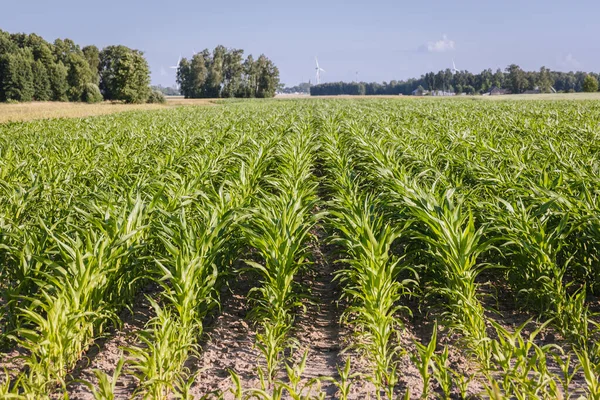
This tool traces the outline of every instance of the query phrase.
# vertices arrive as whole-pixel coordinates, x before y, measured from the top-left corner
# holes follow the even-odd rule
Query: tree
[[[598,90],[599,85],[598,81],[595,77],[591,75],[587,75],[584,79],[583,84],[583,91],[586,92],[597,92]]]
[[[235,49],[231,49],[225,54],[224,63],[224,80],[223,84],[222,97],[235,97],[239,90],[241,84],[243,68],[242,64],[243,50]]]
[[[51,94],[52,92],[51,99],[54,101],[68,101],[67,92],[68,88],[67,77],[68,72],[66,67],[59,61],[58,63],[54,63],[49,65],[47,69]]]
[[[221,89],[223,81],[223,69],[226,50],[225,46],[219,45],[213,51],[212,59],[209,64],[204,95],[209,98],[219,98],[221,93]]]
[[[540,69],[538,76],[537,83],[537,84],[539,88],[542,92],[547,93],[551,92],[554,82],[553,80],[549,69],[543,66]]]
[[[82,51],[85,58],[89,66],[92,73],[93,79],[93,83],[97,85],[99,84],[99,75],[100,57],[100,53],[98,48],[94,45],[83,47]]]
[[[510,88],[512,92],[516,94],[521,93],[525,90],[528,84],[524,71],[516,64],[511,64],[513,65],[508,66],[506,70],[508,74],[508,88]]]
[[[426,86],[428,90],[432,91],[436,89],[435,84],[436,83],[435,74],[432,72],[425,74],[424,81]]]
[[[156,90],[152,90],[148,98],[147,103],[156,104],[162,104],[166,103],[166,99],[164,95],[161,91]]]
[[[12,53],[16,51],[17,51],[18,47],[11,39],[11,35],[7,32],[0,30],[0,55]]]
[[[75,53],[80,54],[81,52],[79,46],[75,44],[72,40],[68,39],[60,40],[62,39],[56,39],[53,46],[55,58],[57,62],[60,61],[65,65],[67,65],[69,61],[68,59],[70,54]]]
[[[117,100],[124,101],[128,103],[145,103],[150,93],[150,71],[146,60],[143,56],[143,53],[137,50],[133,50],[125,46],[120,45],[118,46],[109,46],[100,52],[100,89],[106,100]]]
[[[238,97],[243,97],[248,98],[255,97],[256,92],[257,88],[257,74],[258,76],[257,66],[252,55],[249,55],[244,62],[242,66],[243,73],[242,78],[242,83]]]
[[[501,69],[499,68],[498,68],[493,77],[493,86],[495,86],[499,88],[501,88],[504,86],[505,76]]]
[[[24,49],[19,49],[18,51],[0,56],[0,100],[3,101],[13,100],[18,101],[32,101],[35,93],[34,83],[33,82],[32,59],[31,52]]]
[[[193,93],[193,87],[191,78],[190,73],[190,63],[186,58],[182,58],[179,63],[177,70],[176,81],[180,88],[181,93],[183,94],[185,98],[191,98]]]
[[[189,97],[198,98],[208,97],[209,90],[207,87],[207,80],[208,76],[207,61],[205,58],[205,53],[198,53],[193,56],[190,64],[189,75],[191,90]]]
[[[95,102],[98,98],[95,88],[99,85],[101,62],[99,49],[93,45],[87,46],[82,49],[70,39],[57,39],[51,44],[38,35],[21,33],[10,34],[0,30],[0,101],[14,100],[21,101],[37,100],[76,101],[89,101],[92,97]],[[123,49],[121,53],[108,51],[105,53],[119,56],[119,62],[114,62],[115,70],[106,73],[105,86],[110,94],[115,93],[113,98],[131,102],[143,102],[149,94],[149,68],[142,53],[122,46],[111,46],[112,48]],[[107,62],[111,67],[114,63]],[[111,82],[117,86],[110,86]]]
[[[261,55],[257,60],[258,70],[258,86],[256,94],[256,98],[268,98],[274,96],[279,85],[279,71],[272,61],[268,59],[265,55]]]
[[[89,103],[97,103],[102,101],[103,99],[102,95],[97,85],[93,83],[87,83],[84,87],[82,95],[82,101]]]
[[[479,76],[479,90],[482,92],[489,92],[491,89],[493,85],[494,76],[491,69],[486,69],[481,72]]]
[[[50,80],[48,72],[44,64],[40,59],[32,63],[33,85],[34,92],[33,99],[39,101],[47,101],[52,100],[53,95],[52,90],[50,84]]]
[[[162,93],[163,95],[168,96],[178,96],[182,94],[180,90],[180,89],[175,86],[169,87],[165,87],[159,84],[159,85],[150,86],[153,91],[158,91]]]
[[[69,54],[67,58],[68,62],[67,82],[69,86],[67,93],[69,100],[74,101],[82,101],[82,95],[86,84],[90,83],[94,83],[94,77],[88,63],[83,56],[83,54],[76,53],[75,52]]]

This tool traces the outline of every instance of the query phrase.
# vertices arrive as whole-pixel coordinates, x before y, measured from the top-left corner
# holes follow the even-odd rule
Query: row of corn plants
[[[351,305],[344,311],[345,321],[353,325],[358,337],[355,343],[372,366],[371,379],[376,387],[376,397],[380,399],[382,391],[389,400],[397,397],[396,389],[400,372],[398,365],[401,349],[398,344],[398,336],[402,328],[402,322],[399,315],[402,310],[410,312],[407,308],[400,305],[401,298],[409,293],[409,286],[415,283],[410,277],[412,271],[390,252],[395,240],[401,235],[402,230],[392,226],[380,211],[380,199],[364,193],[354,167],[353,149],[344,143],[334,119],[328,119],[321,125],[322,144],[321,153],[326,167],[328,188],[332,198],[329,204],[331,214],[328,222],[334,232],[333,242],[339,246],[345,256],[342,260],[344,267],[336,272],[336,277],[344,287],[344,295]]]
[[[398,379],[396,336],[401,328],[398,308],[413,270],[418,272],[424,306],[434,305],[433,315],[451,327],[480,365],[480,378],[490,398],[566,398],[577,385],[589,398],[598,398],[600,369],[598,318],[592,310],[600,292],[600,234],[597,147],[600,106],[589,102],[407,102],[364,100],[233,104],[209,109],[182,109],[85,119],[0,125],[0,337],[3,348],[18,345],[27,352],[26,367],[13,382],[3,383],[0,394],[43,399],[57,388],[64,393],[69,373],[95,339],[120,323],[117,316],[149,279],[158,282],[163,292],[154,306],[157,313],[132,350],[124,371],[140,377],[140,393],[148,397],[165,397],[186,385],[185,360],[197,350],[203,317],[218,303],[215,286],[246,245],[255,257],[247,266],[261,277],[261,286],[251,292],[260,326],[257,345],[265,357],[267,383],[273,383],[291,340],[291,328],[301,292],[294,279],[310,260],[305,244],[311,228],[319,220],[315,160],[323,159],[331,213],[326,221],[346,259],[338,275],[353,306],[345,314],[363,335],[362,348],[370,360],[376,385],[391,397]],[[464,392],[464,379],[448,365],[447,348],[440,350],[436,340],[418,346],[413,358],[422,376],[425,397],[434,386],[439,393]],[[525,325],[509,329],[497,322],[503,319],[482,294],[484,287],[498,290],[498,302],[507,302],[546,322],[529,334]],[[553,331],[567,346],[541,345],[537,336]],[[315,114],[318,124],[306,123]]]
[[[144,153],[149,147],[139,147],[140,153],[128,158],[120,151],[113,151],[117,144],[103,149],[113,156],[108,163],[97,163],[105,171],[92,171],[99,175],[115,173],[109,170],[115,167],[120,173],[104,184],[98,182],[92,187],[83,184],[90,173],[86,163],[72,161],[76,171],[66,182],[79,181],[74,194],[82,198],[61,204],[51,196],[63,196],[68,188],[59,186],[55,176],[42,176],[41,181],[52,179],[54,184],[43,183],[37,193],[41,199],[29,199],[25,204],[42,204],[35,219],[18,209],[14,214],[4,214],[11,224],[4,255],[16,268],[5,268],[7,308],[9,314],[5,321],[15,329],[7,336],[29,353],[24,372],[12,386],[12,390],[34,398],[44,397],[58,386],[65,390],[67,375],[95,338],[100,337],[109,325],[119,326],[117,313],[133,299],[145,274],[144,255],[148,253],[147,245],[149,208],[140,197],[146,196],[141,190],[151,177],[171,174],[172,168],[161,169],[159,165],[152,173],[137,171],[141,163],[147,163],[164,144],[160,140],[154,142],[150,153]],[[170,150],[172,167],[176,168],[187,155],[174,145]],[[45,214],[48,206],[39,200],[48,196],[63,215],[52,216]],[[59,158],[46,161],[49,171],[64,168],[71,169],[72,165],[64,165]],[[30,233],[23,247],[17,245],[25,226]],[[118,193],[132,186],[131,193],[124,198]],[[131,135],[125,134],[124,144],[132,145]],[[15,212],[15,207],[11,203],[5,210]],[[87,141],[74,141],[88,147]],[[57,173],[58,178],[64,178],[64,173]],[[118,148],[131,152],[130,147]],[[10,184],[6,182],[5,189],[10,190]]]
[[[310,255],[307,245],[311,230],[322,214],[315,210],[318,204],[317,183],[313,174],[314,155],[316,147],[315,135],[310,131],[310,125],[304,120],[290,122],[277,148],[275,162],[277,166],[269,176],[269,185],[250,210],[248,217],[243,225],[243,238],[256,253],[256,259],[246,261],[249,270],[258,275],[260,284],[251,290],[249,297],[253,303],[252,316],[259,325],[255,344],[264,359],[264,363],[259,363],[258,372],[265,382],[262,388],[248,389],[250,395],[269,396],[275,396],[285,388],[281,385],[274,384],[279,370],[285,360],[285,350],[293,346],[294,342],[291,333],[296,311],[302,307],[302,291],[297,281],[298,274],[310,263]]]
[[[216,287],[222,274],[229,271],[231,264],[237,259],[242,244],[236,234],[246,216],[248,207],[262,183],[263,176],[271,161],[271,153],[276,137],[265,143],[259,143],[249,140],[236,146],[237,167],[223,173],[218,182],[215,177],[221,175],[212,170],[206,181],[197,179],[199,175],[193,174],[188,178],[182,177],[161,190],[168,194],[157,207],[163,218],[157,218],[156,232],[164,250],[155,258],[156,268],[153,277],[162,287],[160,303],[151,301],[157,314],[139,336],[140,345],[128,349],[129,356],[128,367],[140,380],[139,392],[149,399],[167,398],[172,393],[185,393],[193,381],[185,367],[188,358],[199,351],[198,344],[203,328],[203,319],[218,302]]]
[[[487,337],[484,310],[477,298],[477,276],[484,265],[479,260],[487,258],[503,265],[499,270],[507,270],[519,278],[509,280],[519,282],[520,295],[527,294],[539,299],[543,296],[556,304],[550,306],[553,311],[544,315],[554,318],[552,323],[562,331],[576,332],[575,344],[582,350],[576,355],[593,356],[589,349],[593,344],[593,335],[587,333],[590,323],[584,301],[584,291],[576,291],[572,296],[564,289],[571,284],[563,278],[566,270],[564,255],[560,254],[561,247],[567,244],[572,231],[578,229],[579,224],[588,223],[589,217],[580,218],[569,225],[562,214],[548,212],[548,205],[541,205],[538,217],[551,222],[551,230],[547,233],[527,229],[523,224],[515,230],[519,220],[513,213],[517,207],[513,207],[488,188],[484,194],[478,186],[468,189],[461,186],[474,184],[449,173],[449,165],[466,155],[455,157],[444,148],[432,153],[434,145],[416,145],[411,141],[403,141],[403,136],[384,132],[378,137],[359,131],[352,135],[363,149],[364,169],[372,178],[373,186],[384,186],[395,211],[393,219],[404,213],[414,218],[423,227],[415,227],[413,238],[428,244],[425,248],[434,261],[441,262],[444,279],[435,286],[450,300],[450,323],[456,327],[457,321],[462,334],[475,339],[470,347],[478,354],[486,369],[492,369],[495,361],[505,359],[513,361],[518,356],[524,365],[532,365],[529,359],[536,348],[532,337],[519,345],[511,335],[513,346],[526,347],[526,351],[507,356],[505,347]],[[535,355],[537,362],[518,377],[511,377],[505,369],[504,374],[520,384],[518,389],[506,382],[504,389],[509,393],[534,393],[542,387],[554,396],[560,376],[549,376],[546,358]],[[457,183],[469,199],[470,212],[460,214],[465,200],[452,201],[457,195],[444,189]],[[499,204],[507,206],[502,217],[484,206],[500,198]],[[512,254],[520,256],[520,261],[539,265],[538,269],[520,264],[506,268],[506,259],[516,259]],[[488,253],[496,247],[503,257],[497,260]],[[497,325],[495,335],[505,337],[510,334]],[[455,147],[463,138],[454,136],[451,143]],[[570,204],[561,198],[547,203]],[[588,370],[585,376],[596,376],[598,371]],[[530,379],[531,368],[536,369],[536,379]],[[546,347],[537,354],[553,354]],[[545,247],[535,242],[553,240]],[[432,190],[424,190],[423,183],[429,184]],[[544,201],[544,197],[537,193],[538,201]],[[551,262],[536,262],[542,257]],[[594,386],[588,384],[591,393],[595,392]],[[461,261],[464,268],[455,268]],[[550,290],[541,289],[540,285],[547,286]],[[508,227],[513,229],[511,238]],[[531,187],[540,186],[530,182]],[[407,219],[401,218],[403,224]]]

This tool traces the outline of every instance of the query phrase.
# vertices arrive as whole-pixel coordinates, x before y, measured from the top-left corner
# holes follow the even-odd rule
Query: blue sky
[[[100,47],[112,44],[122,44],[144,51],[151,67],[153,83],[167,85],[175,84],[175,72],[167,67],[175,64],[180,54],[189,58],[194,50],[211,49],[220,44],[241,49],[256,56],[263,52],[279,66],[282,82],[291,85],[310,79],[314,82],[314,59],[317,55],[323,69],[322,81],[354,80],[356,70],[363,81],[386,81],[417,77],[426,72],[450,67],[454,58],[457,68],[477,72],[485,68],[503,68],[514,62],[526,69],[538,69],[543,65],[556,70],[580,70],[600,72],[600,30],[599,26],[600,0],[559,1],[555,0],[441,1],[348,0],[291,2],[270,0],[245,1],[151,0],[144,1],[24,0],[16,1],[0,0],[0,29],[11,32],[35,32],[50,41],[67,37],[82,45],[95,44]]]

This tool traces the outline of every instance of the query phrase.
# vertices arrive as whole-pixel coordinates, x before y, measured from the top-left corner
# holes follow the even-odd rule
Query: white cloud
[[[576,69],[580,67],[581,67],[581,63],[576,59],[574,57],[570,52],[568,55],[561,59],[559,63],[562,68],[571,69]]]
[[[429,52],[442,52],[453,51],[455,48],[455,41],[448,38],[446,34],[442,35],[442,39],[434,42],[428,42],[427,45],[422,47]]]

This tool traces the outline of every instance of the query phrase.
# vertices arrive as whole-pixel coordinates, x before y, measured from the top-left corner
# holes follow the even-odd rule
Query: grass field
[[[155,104],[123,104],[107,102],[94,104],[67,102],[38,102],[9,104],[5,103],[0,103],[0,123],[13,122],[18,122],[43,119],[62,118],[77,118],[110,114],[129,111],[152,110],[156,110],[174,106],[189,105],[206,105],[213,104],[211,99],[194,99],[170,98],[165,105]]]
[[[185,398],[246,399],[483,398],[600,399],[600,174],[600,101],[495,101],[365,98],[221,102],[218,107],[195,107],[203,102],[179,100],[160,109],[83,118],[44,120],[0,125],[0,308],[1,371],[0,398],[147,399]]]
[[[129,111],[156,110],[167,107],[192,105],[201,106],[218,104],[224,100],[210,99],[187,99],[177,96],[167,97],[167,103],[163,105],[153,104],[120,104],[108,102],[93,104],[66,102],[39,102],[8,104],[0,103],[0,123],[13,122],[20,122],[33,120],[59,118],[77,118],[110,114]],[[600,92],[596,93],[549,94],[531,95],[485,96],[453,97],[441,97],[437,98],[405,96],[324,96],[320,99],[391,99],[434,100],[438,101],[451,100],[463,101],[467,99],[472,100],[570,100],[600,100]],[[310,99],[310,96],[288,95],[277,96],[278,100],[292,99],[296,100],[303,99]]]
[[[408,96],[384,95],[372,96],[358,96],[350,95],[324,96],[312,97],[308,95],[279,95],[275,97],[278,99],[309,99],[311,98],[326,99],[399,99],[422,100],[449,101],[480,100],[503,100],[507,101],[528,100],[600,100],[600,91],[593,93],[571,93],[537,94],[497,95],[499,96],[483,96],[479,95],[473,96]]]

